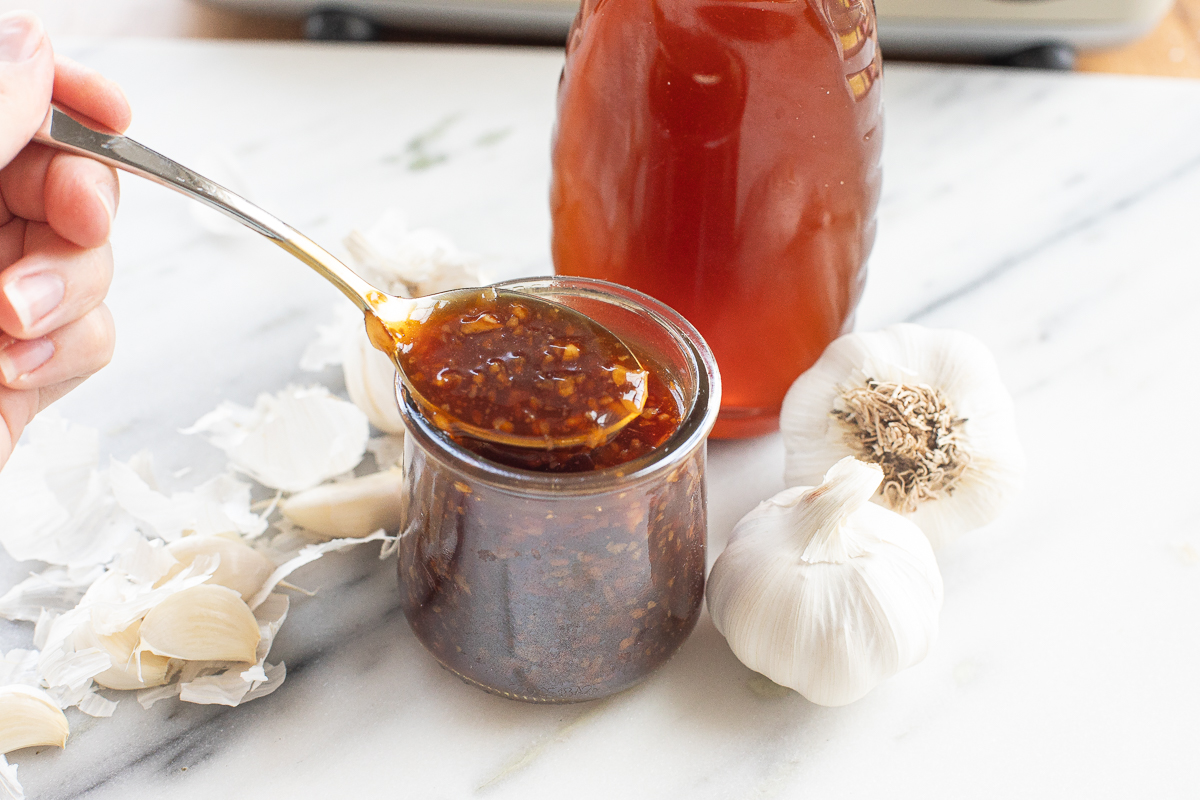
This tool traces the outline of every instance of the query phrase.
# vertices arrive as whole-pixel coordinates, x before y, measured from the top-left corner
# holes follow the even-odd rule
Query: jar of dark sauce
[[[504,450],[467,439],[456,440],[431,425],[402,390],[399,403],[407,426],[405,462],[409,511],[400,539],[398,570],[404,611],[418,640],[451,672],[486,691],[529,702],[572,702],[601,698],[636,684],[675,653],[695,626],[703,600],[706,536],[705,443],[720,407],[720,382],[713,356],[697,332],[683,317],[644,294],[601,281],[573,278],[550,278],[508,282],[504,287],[543,296],[583,312],[618,334],[650,372],[648,400],[643,413],[607,444],[593,450],[559,451]]]

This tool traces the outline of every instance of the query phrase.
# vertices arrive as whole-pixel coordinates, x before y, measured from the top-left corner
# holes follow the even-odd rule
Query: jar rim
[[[407,429],[406,434],[420,441],[425,451],[451,468],[463,472],[496,488],[507,488],[525,493],[585,495],[633,486],[681,463],[702,445],[715,424],[721,401],[721,384],[715,358],[699,333],[685,318],[656,299],[627,287],[597,279],[551,276],[515,279],[495,284],[510,290],[550,293],[556,291],[618,305],[649,319],[667,333],[683,354],[694,384],[693,391],[685,398],[686,412],[678,428],[663,444],[646,454],[621,465],[591,471],[555,473],[528,470],[491,461],[453,442],[427,420],[411,401],[398,375],[395,383],[396,399]]]

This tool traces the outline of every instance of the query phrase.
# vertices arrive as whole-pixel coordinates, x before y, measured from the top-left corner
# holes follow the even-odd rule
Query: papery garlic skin
[[[931,546],[920,530],[905,518],[869,501],[882,480],[882,469],[847,458],[835,464],[819,487],[793,487],[760,504],[736,525],[728,545],[715,562],[708,581],[707,602],[714,623],[743,664],[821,705],[840,706],[859,699],[885,678],[924,659],[936,639],[944,588]]]
[[[446,236],[435,230],[409,228],[404,211],[393,208],[385,211],[381,218],[365,230],[354,230],[345,238],[344,243],[352,258],[357,272],[374,285],[392,294],[414,297],[455,289],[481,285],[478,258],[459,250]]]
[[[376,541],[393,542],[397,537],[390,536],[383,530],[379,530],[366,537],[337,539],[306,545],[274,570],[257,595],[248,602],[249,607],[256,610],[269,599],[270,595],[281,582],[296,570],[319,559],[325,554]],[[381,559],[387,551],[385,549],[381,551]]]
[[[784,400],[779,421],[786,449],[785,483],[790,486],[814,485],[833,464],[848,455],[867,462],[880,459],[865,449],[859,427],[845,419],[850,393],[867,390],[868,385],[912,387],[942,400],[953,422],[940,447],[953,448],[954,474],[944,485],[935,484],[907,503],[878,493],[872,500],[908,516],[925,533],[935,548],[945,545],[960,534],[991,522],[1021,487],[1026,462],[1017,435],[1012,399],[1001,379],[994,357],[977,338],[959,331],[929,329],[914,324],[899,324],[877,332],[848,334],[832,342],[818,361],[795,381]]]
[[[291,387],[274,394],[260,394],[253,409],[226,402],[181,432],[187,434],[202,433],[213,444],[226,452],[234,468],[268,487],[293,492],[313,487],[328,479],[353,469],[363,458],[369,436],[369,425],[365,414],[353,404],[331,395],[324,386]]]
[[[121,506],[165,541],[174,541],[185,535],[211,535],[235,530],[250,536],[259,535],[267,529],[267,521],[249,511],[251,486],[227,474],[222,474],[206,482],[191,492],[178,492],[168,496],[157,491],[130,465],[114,460],[110,464],[110,481],[114,497]],[[149,454],[139,454],[148,468]]]
[[[109,490],[108,475],[99,469],[99,434],[95,430],[67,422],[50,409],[31,421],[0,476],[0,545],[17,561],[35,560],[78,569],[107,562],[115,552],[137,535],[132,521],[122,516]]]
[[[0,686],[0,755],[24,748],[38,746],[65,747],[69,729],[68,722],[63,712],[46,693],[38,689],[22,685]]]

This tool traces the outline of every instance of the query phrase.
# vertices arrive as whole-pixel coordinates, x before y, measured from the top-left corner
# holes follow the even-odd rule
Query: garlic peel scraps
[[[100,564],[87,567],[75,568],[51,566],[39,573],[34,573],[8,590],[0,599],[0,617],[12,620],[35,622],[47,611],[62,612],[75,607],[83,596],[88,587],[94,583],[105,570]]]
[[[37,650],[14,649],[0,657],[0,686],[20,684],[36,687],[40,681],[37,672],[37,663],[39,655]]]
[[[332,396],[323,386],[306,388],[291,387],[274,395],[260,394],[253,409],[230,403],[223,403],[183,432],[204,434],[212,444],[224,450],[235,468],[268,487],[292,492],[310,488],[328,479],[353,469],[363,458],[369,436],[368,419],[354,404]]]
[[[25,800],[25,794],[17,778],[17,765],[9,763],[4,755],[0,754],[0,797],[9,798],[9,800]]]
[[[0,527],[0,543],[17,561],[35,560],[63,566],[80,567],[106,563],[135,533],[132,521],[122,516],[108,489],[108,474],[98,469],[99,448],[97,431],[69,423],[50,411],[40,415],[31,422],[0,476],[0,506],[4,511],[3,523]]]
[[[847,455],[883,466],[885,477],[873,501],[911,518],[938,548],[964,532],[991,522],[1021,487],[1025,459],[1017,437],[1013,405],[994,358],[980,341],[966,333],[902,323],[877,332],[848,334],[834,341],[811,368],[796,380],[784,400],[780,420],[786,451],[785,485],[815,485],[829,468]]]
[[[477,258],[461,251],[446,236],[435,230],[426,228],[410,229],[404,211],[393,208],[385,211],[379,220],[364,230],[353,230],[344,241],[359,273],[367,280],[393,294],[415,297],[448,290],[481,285]]]
[[[249,607],[256,610],[269,598],[276,587],[294,571],[321,558],[324,554],[375,541],[391,542],[396,538],[388,535],[385,530],[378,530],[368,536],[360,538],[342,538],[305,546],[299,552],[275,569],[255,596],[248,601]]]
[[[936,638],[944,588],[932,549],[919,528],[899,515],[868,502],[884,477],[881,468],[847,458],[835,464],[819,487],[793,487],[762,503],[739,522],[709,575],[707,604],[714,623],[742,663],[780,684],[794,689],[816,704],[835,706],[854,702],[887,677],[924,659]]]
[[[266,530],[268,522],[250,511],[251,486],[228,474],[220,475],[189,492],[181,492],[168,496],[157,491],[130,465],[113,460],[109,468],[113,494],[122,507],[136,518],[148,524],[154,533],[169,542],[188,534],[209,535],[235,531],[255,537]]]
[[[96,687],[135,691],[143,707],[170,696],[189,702],[237,705],[274,692],[286,678],[286,666],[265,661],[288,608],[288,598],[274,590],[288,574],[329,552],[372,541],[393,542],[404,512],[400,489],[403,430],[395,400],[395,372],[389,360],[368,345],[361,315],[347,311],[304,356],[305,370],[342,362],[351,403],[332,396],[324,387],[294,388],[260,396],[252,409],[225,403],[186,432],[203,434],[228,455],[230,469],[278,492],[275,501],[251,504],[251,485],[228,472],[185,492],[160,490],[148,453],[100,467],[98,432],[63,421],[51,411],[34,419],[0,477],[0,542],[16,559],[46,562],[14,586],[0,589],[0,617],[34,622],[34,650],[9,651],[0,661],[0,687],[20,685],[39,695],[47,714],[63,719],[61,710],[73,706],[92,716],[110,716],[117,704],[96,692]],[[354,234],[347,243],[363,273],[395,293],[413,296],[479,284],[475,262],[433,231],[411,231],[394,212],[369,231]],[[360,463],[368,444],[369,422],[388,435],[369,442],[380,477],[342,480]],[[23,797],[14,766],[0,756],[0,797]],[[288,519],[272,519],[276,503],[287,493]],[[348,537],[312,544],[312,535]],[[0,708],[0,730],[7,716]]]

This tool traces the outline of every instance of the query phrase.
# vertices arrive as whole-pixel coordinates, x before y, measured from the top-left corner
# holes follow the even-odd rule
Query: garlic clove
[[[109,570],[90,586],[76,610],[88,611],[91,624],[97,634],[110,635],[123,631],[172,594],[207,582],[219,566],[220,556],[197,556],[189,567],[158,587],[147,581],[138,579],[118,569]],[[171,560],[167,568],[174,564],[174,558],[166,554]]]
[[[405,430],[403,420],[400,414],[396,392],[396,370],[391,360],[371,344],[364,328],[360,325],[355,334],[347,339],[342,357],[343,372],[347,393],[350,399],[367,417],[370,422],[378,429],[391,434],[402,434]]]
[[[792,487],[759,505],[737,524],[725,551],[717,558],[709,577],[706,600],[712,620],[741,662],[777,683],[794,689],[816,704],[835,706],[854,702],[887,677],[924,659],[936,638],[944,590],[931,545],[919,529],[903,517],[869,501],[884,477],[881,468],[847,458],[835,464],[819,487]]]
[[[185,537],[169,545],[168,551],[177,561],[155,585],[160,586],[190,566],[199,557],[216,555],[220,559],[217,568],[207,582],[231,588],[239,593],[244,601],[256,594],[275,567],[274,563],[268,558],[239,540],[220,535]]]
[[[280,503],[280,510],[287,519],[324,539],[362,537],[380,529],[395,531],[402,525],[405,509],[404,474],[401,469],[391,469],[350,480],[322,485],[293,495]]]
[[[225,668],[212,674],[203,673],[196,675],[181,673],[178,689],[181,701],[199,704],[220,704],[234,706],[269,693],[279,686],[286,677],[286,668],[272,666],[265,661],[275,637],[286,618],[290,602],[284,594],[272,594],[254,610],[261,637],[256,653],[258,661],[248,669],[243,665]]]
[[[815,365],[797,379],[785,397],[780,421],[786,450],[785,481],[786,485],[816,485],[826,470],[846,456],[883,465],[886,478],[873,501],[911,518],[938,548],[964,532],[991,522],[1019,490],[1024,472],[1024,458],[1017,435],[1012,400],[1001,379],[995,360],[982,342],[965,333],[902,323],[877,332],[848,334],[832,342]]]
[[[238,592],[227,587],[210,584],[202,584],[171,595],[149,611],[141,625],[139,650],[147,650],[157,655],[193,661],[221,661],[253,663],[260,636],[258,622]]]
[[[69,726],[65,715],[47,694],[39,689],[21,685],[0,686],[0,754],[5,754],[28,747],[47,746],[64,747],[69,733]]]
[[[82,625],[73,632],[73,644],[76,651],[96,648],[108,654],[112,664],[110,668],[94,676],[93,680],[102,687],[120,690],[143,689],[166,684],[170,658],[139,650],[141,621],[140,620],[119,633],[108,635],[97,634],[89,623]]]

